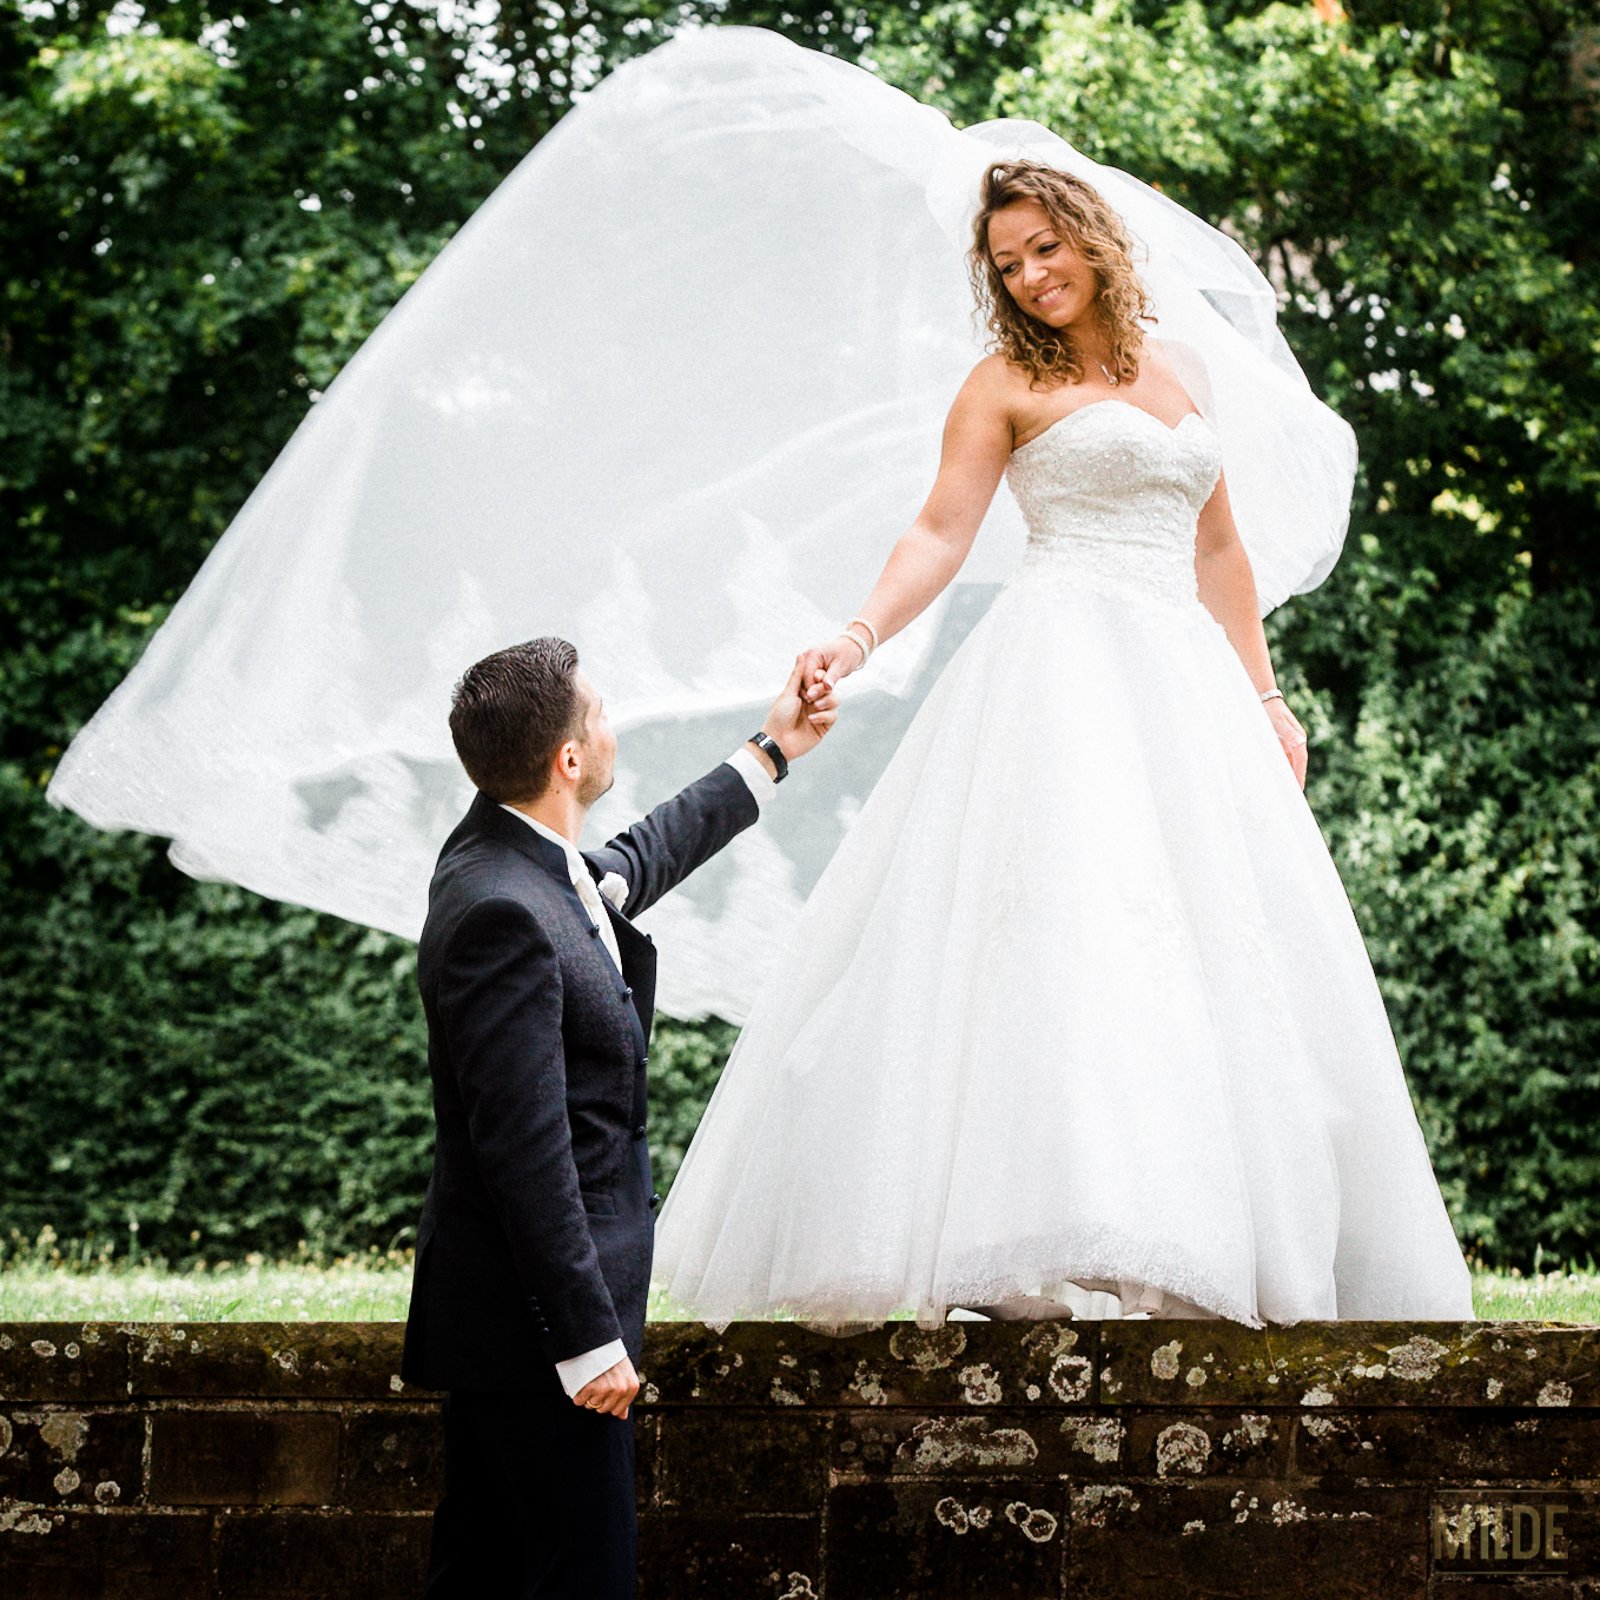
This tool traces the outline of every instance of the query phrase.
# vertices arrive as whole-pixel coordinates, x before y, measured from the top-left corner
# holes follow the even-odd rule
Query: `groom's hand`
[[[588,1383],[573,1396],[575,1406],[626,1419],[629,1407],[639,1392],[640,1383],[630,1358],[626,1357]]]
[[[830,687],[809,703],[803,697],[805,656],[797,658],[788,680],[767,715],[761,730],[776,742],[787,760],[791,763],[815,748],[837,720],[837,701]],[[764,764],[770,766],[769,758],[757,749],[757,753]]]

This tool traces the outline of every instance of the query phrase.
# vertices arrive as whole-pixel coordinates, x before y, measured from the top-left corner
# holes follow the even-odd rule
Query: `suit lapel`
[[[605,907],[617,940],[625,982],[632,992],[631,997],[644,1039],[648,1041],[652,1029],[657,967],[656,949],[650,936],[641,932],[609,902],[605,901]]]

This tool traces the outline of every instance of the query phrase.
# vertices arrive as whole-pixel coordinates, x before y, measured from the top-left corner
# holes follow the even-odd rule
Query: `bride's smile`
[[[1021,199],[999,210],[989,222],[989,241],[992,258],[1013,300],[1028,313],[1058,330],[1076,324],[1093,305],[1097,288],[1095,271],[1079,252],[1061,238],[1043,205],[1035,199]]]

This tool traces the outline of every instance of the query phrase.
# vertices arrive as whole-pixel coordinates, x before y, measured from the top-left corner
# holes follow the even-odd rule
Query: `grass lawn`
[[[395,1251],[324,1261],[310,1258],[273,1262],[256,1255],[174,1271],[160,1260],[135,1262],[75,1257],[47,1237],[33,1246],[0,1254],[0,1321],[385,1321],[405,1318],[411,1275],[411,1251]],[[1584,1270],[1474,1271],[1474,1306],[1479,1319],[1600,1323],[1600,1275],[1591,1259]],[[651,1316],[658,1321],[679,1317],[663,1299],[652,1298]]]

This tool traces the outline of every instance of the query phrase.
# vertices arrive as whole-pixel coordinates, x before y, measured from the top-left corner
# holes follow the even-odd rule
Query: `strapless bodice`
[[[1194,549],[1198,514],[1214,490],[1221,468],[1220,446],[1211,425],[1197,413],[1188,414],[1173,428],[1132,402],[1106,399],[1080,406],[1013,451],[1005,472],[1029,531],[1023,569],[1076,579],[1086,585],[1187,607],[1197,603]]]

